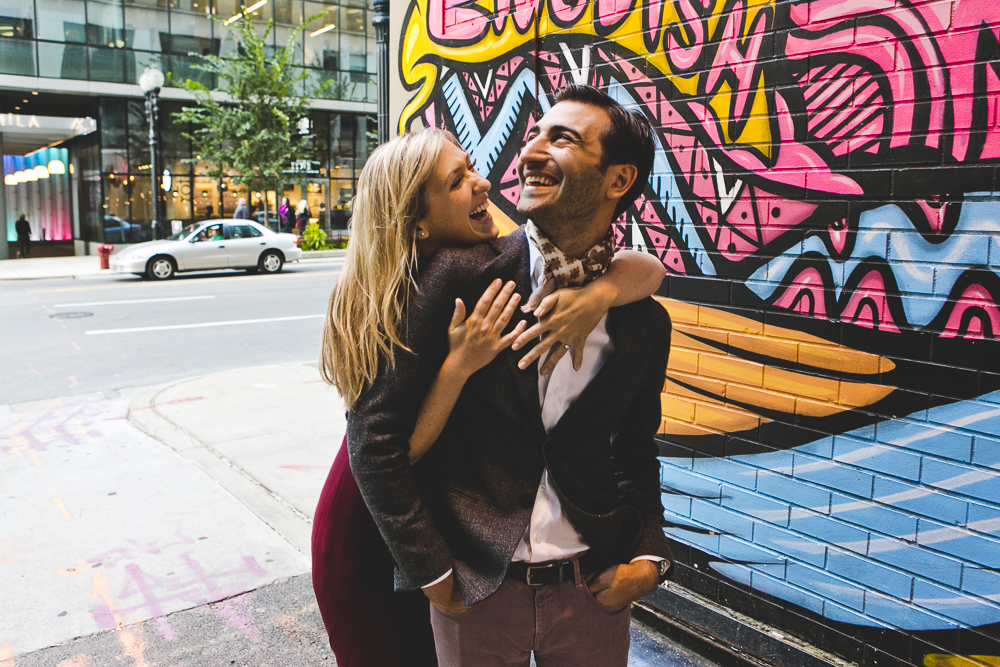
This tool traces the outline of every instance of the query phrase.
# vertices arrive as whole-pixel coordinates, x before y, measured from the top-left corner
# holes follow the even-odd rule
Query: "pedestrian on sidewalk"
[[[303,199],[297,204],[295,219],[296,219],[295,228],[297,235],[301,236],[303,230],[309,223],[311,216],[311,212],[308,206],[307,200]]]
[[[242,197],[238,199],[236,209],[234,213],[233,219],[238,220],[251,220],[250,213],[246,198]]]
[[[26,218],[26,214],[22,213],[16,222],[15,227],[18,243],[19,258],[29,258],[31,241],[30,237],[31,233],[30,223]]]
[[[468,156],[450,133],[432,129],[416,134],[403,134],[377,149],[369,159],[359,180],[353,220],[354,242],[349,247],[345,273],[332,295],[323,339],[322,377],[338,388],[348,406],[366,408],[379,397],[374,389],[405,356],[412,337],[436,339],[436,349],[424,358],[436,379],[413,389],[420,400],[412,412],[386,417],[387,428],[401,427],[410,433],[401,474],[383,479],[385,493],[407,493],[434,480],[456,451],[445,448],[424,456],[442,432],[467,379],[505,349],[528,326],[522,316],[511,330],[508,326],[520,300],[513,283],[489,282],[468,319],[463,300],[453,301],[449,312],[411,314],[408,300],[417,298],[417,278],[434,265],[437,250],[488,243],[499,233],[487,208],[490,184],[473,169]],[[420,586],[434,582],[409,582],[400,574],[415,567],[413,562],[401,562],[397,545],[386,545],[360,493],[349,463],[347,441],[360,433],[354,425],[350,429],[330,471],[315,514],[312,541],[314,591],[340,667],[403,667],[437,665],[426,594]],[[662,279],[663,267],[649,255],[633,253],[615,262],[620,268],[581,290],[559,290],[533,306],[535,316],[546,318],[526,333],[545,338],[525,356],[529,364],[551,349],[553,365],[571,346],[556,345],[556,340],[582,344],[610,306],[607,288],[632,300],[651,294]],[[400,509],[400,519],[429,518],[428,505],[419,496],[416,502]],[[476,259],[495,254],[485,244]],[[393,567],[399,592],[393,594]]]
[[[293,230],[295,222],[295,212],[291,205],[288,197],[283,197],[281,204],[278,210],[279,230],[284,233],[288,233]]]

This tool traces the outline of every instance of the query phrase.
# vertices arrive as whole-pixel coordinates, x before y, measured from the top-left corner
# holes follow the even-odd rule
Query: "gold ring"
[[[568,351],[571,347],[569,344],[564,343],[560,342],[561,343],[557,343],[566,350]]]

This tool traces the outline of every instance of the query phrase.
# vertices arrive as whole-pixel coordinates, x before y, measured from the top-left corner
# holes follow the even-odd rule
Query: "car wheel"
[[[281,271],[284,263],[284,260],[280,253],[273,251],[266,251],[259,259],[258,267],[261,272],[269,274],[274,274]]]
[[[153,280],[166,280],[172,278],[176,271],[176,266],[173,259],[169,256],[161,255],[151,259],[147,265],[146,276]]]

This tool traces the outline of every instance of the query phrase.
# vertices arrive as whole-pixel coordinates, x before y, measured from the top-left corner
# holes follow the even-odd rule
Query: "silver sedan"
[[[286,261],[298,261],[303,255],[297,244],[298,239],[290,233],[276,233],[257,223],[247,220],[205,220],[164,240],[141,243],[125,247],[110,257],[110,267],[112,271],[146,276],[154,280],[167,280],[178,272],[233,268],[252,272],[279,273]]]

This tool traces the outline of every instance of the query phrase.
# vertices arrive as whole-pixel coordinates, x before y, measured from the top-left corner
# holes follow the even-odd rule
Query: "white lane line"
[[[168,298],[135,299],[129,300],[102,301],[65,304],[55,304],[54,308],[91,306],[129,304],[163,302],[184,301],[210,299],[214,299],[214,295],[204,295],[202,296],[174,297]]]
[[[325,314],[308,315],[245,320],[212,322],[190,324],[131,328],[85,331],[86,335],[96,335],[129,333],[172,330],[227,326],[267,323],[323,318]]]

